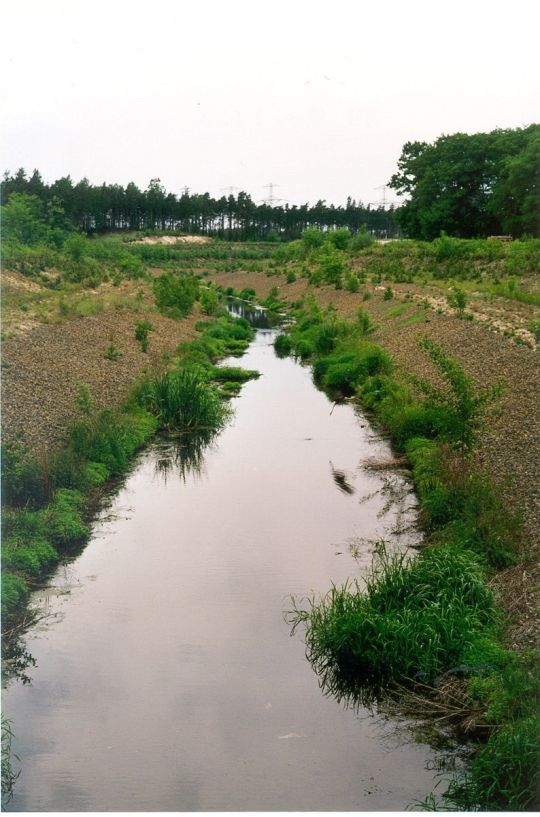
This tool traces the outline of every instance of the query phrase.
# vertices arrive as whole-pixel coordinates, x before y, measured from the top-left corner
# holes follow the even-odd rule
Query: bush
[[[154,331],[155,327],[147,320],[137,321],[135,329],[135,339],[139,342],[141,346],[141,350],[146,353],[148,349],[148,335],[150,331]]]
[[[292,341],[289,335],[285,334],[279,334],[276,338],[274,342],[274,348],[276,353],[278,357],[285,357],[291,354],[293,349]]]
[[[367,377],[377,374],[388,373],[391,369],[391,363],[389,355],[380,347],[373,344],[364,343],[353,350],[326,356],[316,361],[314,368],[314,374],[315,380],[320,382],[324,386],[330,389],[339,391],[345,395],[353,395],[356,389]]]
[[[154,297],[159,310],[170,316],[179,318],[184,317],[190,312],[199,293],[199,280],[191,275],[173,275],[165,273],[154,279],[153,284]]]
[[[49,499],[49,488],[44,470],[43,465],[30,455],[27,448],[21,440],[8,440],[2,444],[1,453],[1,469],[2,499],[3,503],[16,507],[21,507],[28,504],[32,507],[40,507]]]

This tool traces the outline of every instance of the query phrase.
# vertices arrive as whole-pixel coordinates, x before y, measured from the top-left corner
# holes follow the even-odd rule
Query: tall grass
[[[315,669],[322,674],[325,684],[332,686],[349,677],[368,684],[377,685],[402,677],[431,679],[461,662],[464,655],[480,637],[491,633],[496,620],[492,594],[485,583],[483,570],[473,556],[453,548],[432,548],[415,559],[400,555],[390,555],[381,549],[378,563],[366,580],[366,592],[362,591],[357,582],[334,588],[323,599],[310,599],[307,609],[295,609],[291,619],[294,626],[305,622],[307,654]]]
[[[209,382],[203,369],[196,367],[166,372],[152,377],[143,384],[139,393],[139,399],[142,405],[157,418],[160,428],[189,430],[208,429],[216,431],[223,427],[231,414],[229,407],[223,401],[218,390]]]

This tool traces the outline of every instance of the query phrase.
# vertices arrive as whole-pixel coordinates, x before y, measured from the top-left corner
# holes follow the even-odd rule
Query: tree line
[[[443,232],[462,239],[494,235],[509,234],[516,238],[526,236],[540,237],[540,125],[534,124],[524,128],[510,129],[498,129],[488,133],[443,135],[431,144],[416,141],[405,143],[398,164],[398,170],[392,177],[389,186],[408,199],[396,211],[395,217],[407,237],[431,241]]]
[[[398,235],[399,229],[395,220],[393,207],[388,208],[366,206],[349,198],[345,207],[330,205],[320,200],[314,205],[292,205],[256,204],[247,192],[214,198],[210,194],[168,193],[158,179],[152,179],[145,191],[141,190],[131,181],[126,187],[116,184],[93,185],[85,178],[75,184],[70,176],[62,177],[50,185],[46,184],[37,169],[29,176],[22,167],[14,175],[4,174],[0,202],[5,205],[13,193],[36,196],[45,211],[60,207],[65,215],[66,225],[88,233],[122,230],[138,231],[144,230],[178,231],[234,240],[290,240],[299,238],[304,229],[313,227],[325,230],[347,228],[354,234],[365,227],[373,235],[382,237]]]

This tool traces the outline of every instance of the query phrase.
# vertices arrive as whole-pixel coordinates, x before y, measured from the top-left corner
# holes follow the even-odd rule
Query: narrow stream
[[[393,533],[397,523],[404,529],[414,516],[403,478],[365,469],[366,458],[389,458],[389,447],[349,405],[335,406],[314,387],[308,368],[273,354],[274,331],[261,329],[240,364],[263,374],[243,387],[233,421],[201,457],[179,464],[174,439],[160,439],[141,455],[110,506],[98,517],[91,540],[79,558],[59,569],[46,589],[34,594],[33,603],[50,613],[26,635],[26,647],[36,660],[29,684],[13,681],[3,693],[3,711],[13,722],[15,753],[21,757],[22,770],[8,811],[400,810],[432,789],[431,750],[422,744],[400,742],[391,722],[345,708],[320,692],[317,677],[305,657],[301,633],[291,637],[284,615],[293,596],[324,592],[371,562],[372,541],[382,538],[402,548],[415,532]]]

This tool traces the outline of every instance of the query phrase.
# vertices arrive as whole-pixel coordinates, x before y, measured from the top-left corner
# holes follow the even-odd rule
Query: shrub
[[[293,347],[292,341],[289,335],[285,334],[279,334],[276,338],[274,342],[274,347],[276,354],[280,357],[285,357],[291,354]]]
[[[216,314],[219,305],[219,301],[217,293],[215,289],[211,287],[208,287],[201,291],[200,298],[201,306],[204,313],[208,315],[212,315]]]
[[[137,321],[135,329],[135,339],[139,342],[141,346],[141,350],[146,353],[148,349],[148,335],[150,331],[154,331],[155,327],[147,320]]]
[[[501,394],[503,386],[499,383],[484,389],[475,388],[471,378],[466,374],[457,360],[449,355],[440,344],[425,337],[420,341],[420,345],[434,364],[445,383],[447,389],[439,389],[419,379],[415,382],[426,394],[426,407],[445,411],[452,421],[444,435],[462,455],[470,454],[477,435],[482,426],[484,417],[490,406]]]
[[[199,293],[199,280],[191,275],[173,275],[165,273],[154,279],[153,284],[154,297],[159,310],[172,317],[180,318],[185,316],[190,312]]]
[[[450,291],[447,296],[447,301],[449,306],[457,310],[460,315],[462,314],[467,304],[467,296],[464,290],[459,287],[454,285]]]
[[[380,347],[373,344],[365,343],[349,351],[329,355],[316,361],[314,368],[314,378],[327,388],[340,391],[343,395],[352,395],[360,384],[368,377],[375,374],[386,373],[391,370],[391,363],[389,355]]]
[[[1,581],[1,611],[4,624],[9,620],[10,615],[25,602],[29,594],[29,590],[24,580],[20,576],[6,572],[2,572]]]
[[[1,456],[1,472],[2,494],[3,503],[13,506],[18,507],[28,504],[32,507],[40,507],[48,500],[48,487],[43,465],[30,455],[24,443],[20,440],[8,440],[2,443]]]

